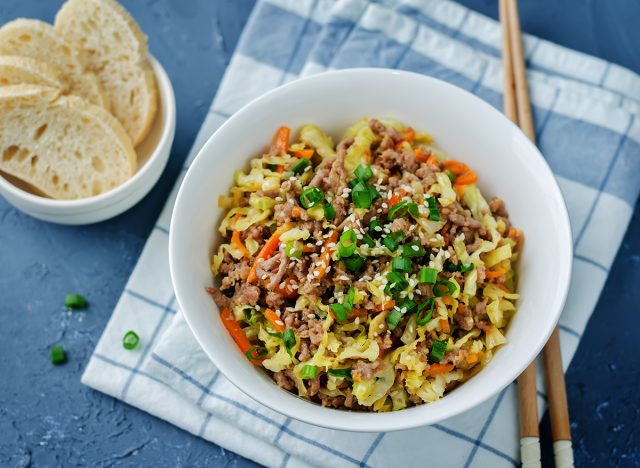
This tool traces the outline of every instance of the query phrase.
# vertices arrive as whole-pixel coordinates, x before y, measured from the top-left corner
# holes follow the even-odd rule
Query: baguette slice
[[[4,25],[0,30],[0,55],[22,56],[45,62],[54,67],[58,72],[59,78],[64,81],[69,93],[83,98],[92,103],[109,109],[109,100],[95,74],[85,71],[81,59],[80,51],[58,34],[52,26],[41,21],[28,19],[17,19]]]
[[[66,86],[60,78],[58,72],[51,66],[44,62],[26,57],[0,55],[0,86],[20,84],[30,84],[39,85],[57,88],[66,91]]]
[[[56,15],[55,28],[60,34],[77,44],[84,54],[85,64],[88,69],[95,72],[108,94],[112,104],[112,111],[122,124],[136,146],[145,138],[150,128],[157,109],[157,91],[154,73],[148,59],[147,38],[127,11],[114,0],[68,0]]]
[[[0,170],[33,186],[49,197],[61,199],[78,199],[101,194],[121,184],[133,175],[137,167],[136,154],[128,136],[117,120],[103,108],[90,104],[77,96],[63,96],[60,91],[54,88],[32,85],[0,86]]]

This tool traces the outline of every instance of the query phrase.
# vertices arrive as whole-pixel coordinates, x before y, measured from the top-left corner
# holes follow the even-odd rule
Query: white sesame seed
[[[283,326],[284,324],[284,322],[283,321],[278,319],[278,320],[275,321],[276,324],[279,325]]]
[[[315,314],[311,313],[310,313],[306,316],[311,319],[315,318]]]
[[[259,305],[255,305],[255,307],[254,307],[256,311],[260,311],[260,307]]]
[[[381,323],[378,328],[380,329],[384,329],[384,324]]]
[[[297,284],[292,284],[291,287],[295,290],[297,290],[299,287],[299,285]]]
[[[444,256],[447,260],[448,259],[452,256],[451,255],[449,251],[445,251]]]
[[[337,247],[336,246],[336,243],[334,242],[332,242],[327,245],[327,246],[332,249],[333,248]]]
[[[317,246],[322,246],[323,242],[322,240],[318,240],[315,244]]]
[[[390,234],[391,232],[389,228],[385,227],[384,230],[384,231],[386,234]]]
[[[411,246],[412,250],[413,250],[417,252],[421,249],[416,245],[413,245]]]
[[[377,219],[377,218],[378,217],[374,216],[369,220],[372,221],[373,221]]]
[[[354,322],[357,326],[360,322],[360,317],[356,317],[354,321]]]
[[[319,271],[318,270],[314,270],[313,272],[313,276],[316,277],[320,276],[319,275]]]
[[[374,231],[379,232],[381,232],[383,230],[381,226],[375,226],[374,229]]]
[[[304,172],[307,172],[311,170],[312,169],[311,166],[307,166],[304,170]]]
[[[375,337],[376,337],[380,335],[376,332],[374,332],[373,335]]]
[[[385,209],[389,207],[388,206],[386,202],[385,204],[384,201],[381,205],[381,207]]]
[[[349,277],[345,275],[343,275],[339,277],[339,279],[345,281],[349,281]]]
[[[262,275],[261,278],[263,280],[267,279],[268,275],[266,273]]]
[[[279,196],[278,196],[273,199],[277,202],[282,202],[283,200],[283,198]]]
[[[281,316],[281,312],[278,308],[277,310],[275,310],[276,315],[279,317]]]
[[[326,273],[329,273],[331,270],[331,265],[330,265],[326,267]]]
[[[390,189],[387,194],[387,197],[388,199],[392,198],[392,192]]]

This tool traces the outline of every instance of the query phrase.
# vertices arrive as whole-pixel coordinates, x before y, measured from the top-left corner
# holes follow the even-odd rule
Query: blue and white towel
[[[82,382],[262,464],[272,466],[508,466],[519,464],[516,391],[513,384],[488,402],[460,416],[429,427],[402,432],[373,434],[337,432],[304,424],[271,411],[242,394],[217,371],[197,345],[176,305],[169,276],[167,232],[178,181],[84,374]],[[285,82],[326,69],[365,66],[398,68],[431,75],[463,87],[501,109],[500,27],[496,22],[448,0],[389,0],[372,3],[364,0],[260,0],[256,6],[184,169],[216,128],[248,101]],[[640,187],[640,122],[637,117],[640,107],[640,76],[617,66],[527,35],[525,45],[530,71],[530,85],[539,145],[557,177],[568,206],[574,235],[575,256],[571,291],[559,324],[564,366],[568,366],[595,305],[628,224]],[[121,336],[131,328],[141,335],[141,346],[133,352],[122,349]],[[539,381],[539,403],[542,411],[545,404],[544,385]]]

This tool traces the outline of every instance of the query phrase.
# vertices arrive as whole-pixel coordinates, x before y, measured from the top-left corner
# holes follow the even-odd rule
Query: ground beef
[[[424,190],[427,191],[431,188],[432,185],[436,183],[436,178],[432,167],[426,164],[421,164],[419,168],[417,169],[415,173],[421,180]]]
[[[295,380],[290,378],[286,370],[285,371],[281,371],[273,373],[274,378],[278,386],[286,390],[292,390],[296,388],[296,384]]]
[[[298,359],[301,361],[306,361],[311,358],[311,353],[309,347],[309,341],[306,339],[300,339],[300,346],[299,350]]]
[[[344,406],[348,408],[352,408],[354,405],[354,396],[353,396],[351,388],[347,388],[345,391],[345,395]]]
[[[371,363],[366,362],[362,360],[357,360],[352,366],[352,375],[354,379],[359,380],[370,380],[374,375],[383,365],[383,360],[377,360]]]
[[[321,403],[323,407],[327,407],[338,408],[344,405],[345,397],[340,396],[334,397],[329,396],[321,393],[320,396]]]
[[[471,309],[467,306],[463,304],[460,304],[454,316],[456,322],[460,328],[466,331],[470,331],[473,327],[474,323],[473,315]]]
[[[486,312],[487,298],[482,301],[477,303],[475,307],[474,316],[474,322],[475,326],[485,331],[489,329],[491,325],[490,321]]]
[[[310,318],[312,319],[308,319],[307,323],[309,334],[309,338],[312,344],[317,345],[321,343],[324,333],[323,326],[323,322],[314,318]]]
[[[230,306],[230,299],[223,294],[216,288],[210,287],[205,288],[206,292],[210,294],[214,300],[219,309],[223,309]]]
[[[289,259],[286,255],[284,249],[281,249],[279,255],[278,268],[274,275],[270,278],[266,288],[270,290],[275,290],[280,284],[287,270],[289,263]]]
[[[243,283],[240,287],[235,293],[232,299],[232,303],[236,305],[249,305],[254,306],[258,303],[261,293],[260,288],[254,285],[247,283]]]
[[[383,352],[383,350],[390,349],[393,345],[393,341],[391,337],[391,333],[388,329],[384,335],[379,335],[375,338],[381,351],[381,355]]]
[[[227,276],[224,277],[221,284],[221,289],[224,290],[235,286],[236,284],[245,282],[248,276],[251,267],[249,263],[246,259],[239,261],[233,260],[234,263],[228,264],[227,272]]]
[[[395,232],[400,231],[408,234],[411,223],[405,218],[397,218],[392,222],[391,227],[391,231]]]
[[[468,244],[466,244],[466,249],[468,253],[472,253],[476,251],[481,245],[482,241],[482,239],[478,237],[472,242]],[[465,239],[467,239],[466,236]]]
[[[498,216],[504,218],[508,218],[508,213],[505,207],[504,201],[496,197],[494,197],[488,202],[491,212],[494,216]]]
[[[401,154],[393,149],[388,149],[383,151],[381,155],[376,159],[376,163],[380,166],[388,170],[401,167],[402,158]],[[391,188],[391,179],[389,185]]]
[[[315,378],[307,381],[308,387],[307,391],[308,391],[309,396],[314,396],[319,393],[321,386],[320,374]]]
[[[270,307],[274,309],[278,309],[282,307],[285,302],[285,298],[279,293],[275,291],[269,291],[266,295],[265,300],[266,304]]]

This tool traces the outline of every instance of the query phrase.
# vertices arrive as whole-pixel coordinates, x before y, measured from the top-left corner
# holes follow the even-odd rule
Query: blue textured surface
[[[166,68],[175,87],[178,110],[177,133],[170,162],[157,187],[140,203],[127,213],[107,222],[87,227],[63,227],[32,220],[0,200],[0,336],[3,351],[0,355],[0,466],[92,465],[251,466],[250,462],[190,435],[144,413],[80,385],[79,376],[123,288],[200,125],[252,5],[252,0],[205,1],[132,0],[124,2],[149,36],[151,50]],[[640,464],[638,428],[640,424],[637,391],[640,372],[634,335],[640,324],[637,285],[640,279],[640,210],[637,209],[601,299],[567,375],[577,466],[631,466]],[[640,72],[640,29],[636,27],[640,13],[640,4],[633,0],[610,2],[520,0],[524,31],[613,61]],[[21,15],[51,21],[62,0],[0,0],[0,24]],[[89,298],[90,306],[85,312],[67,313],[61,303],[65,292],[80,292]],[[56,368],[49,363],[47,347],[61,342],[68,351],[69,363]],[[497,13],[494,0],[464,0],[464,4],[496,18]],[[542,425],[544,460],[550,463],[550,432],[547,414]]]

